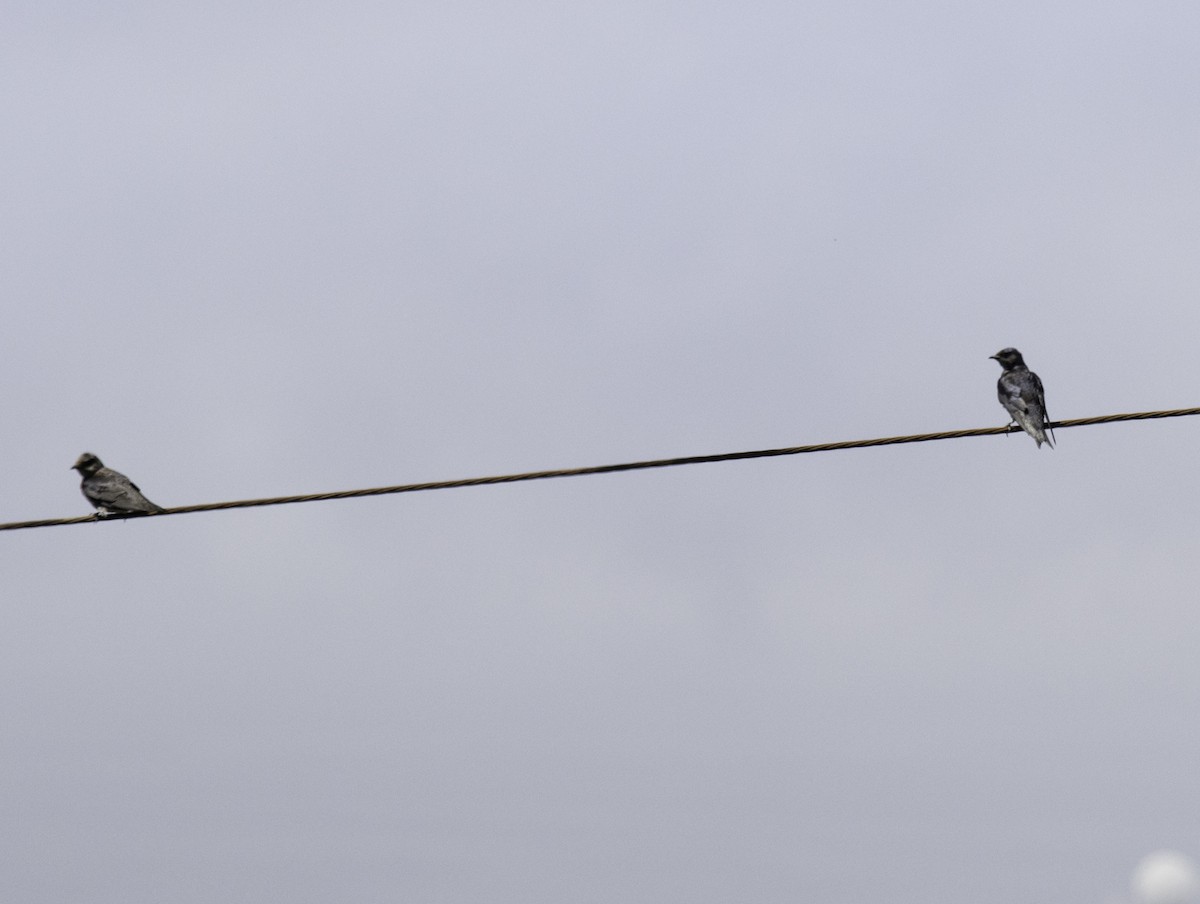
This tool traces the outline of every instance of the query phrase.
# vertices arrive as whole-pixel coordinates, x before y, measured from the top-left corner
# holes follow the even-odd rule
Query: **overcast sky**
[[[87,514],[71,462],[91,450],[165,506],[1005,424],[991,354],[1012,344],[1043,379],[1054,418],[1200,405],[1200,7],[1193,3],[679,2],[52,2],[13,0],[0,14],[5,522]],[[1013,435],[545,482],[0,533],[0,844],[0,899],[28,904],[318,902],[723,904],[730,901],[1112,904],[1132,900],[1134,867],[1159,848],[1200,857],[1200,629],[1195,419],[1060,430],[1055,451]]]

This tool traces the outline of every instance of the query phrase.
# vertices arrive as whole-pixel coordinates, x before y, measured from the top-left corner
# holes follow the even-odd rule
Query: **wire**
[[[549,470],[362,489],[172,507],[155,514],[113,515],[102,517],[95,513],[79,517],[0,523],[0,531],[16,530],[103,521],[114,521],[209,511],[323,501],[509,483],[630,471],[831,451],[1006,434],[1020,431],[1019,427],[1012,425],[1004,427],[977,428],[934,433],[848,441],[781,448],[640,461],[616,464]],[[1057,429],[1113,423],[1200,415],[1200,407],[1170,410],[1117,414],[1055,422],[1047,426]]]

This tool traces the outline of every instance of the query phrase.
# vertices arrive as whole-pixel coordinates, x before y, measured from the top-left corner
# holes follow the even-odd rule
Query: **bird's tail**
[[[1039,449],[1044,442],[1054,449],[1053,438],[1047,434],[1047,422],[1042,419],[1033,417],[1028,412],[1019,412],[1014,415],[1014,419],[1024,431],[1034,439]]]

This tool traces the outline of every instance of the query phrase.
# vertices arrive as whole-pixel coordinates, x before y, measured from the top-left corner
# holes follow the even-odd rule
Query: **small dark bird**
[[[103,465],[100,459],[92,453],[84,452],[72,467],[82,475],[81,492],[96,509],[99,516],[158,513],[164,511],[161,507],[149,501],[141,492],[137,486],[124,475]]]
[[[1054,448],[1053,434],[1049,427],[1049,420],[1046,409],[1043,385],[1039,377],[1028,369],[1020,352],[1011,346],[990,357],[998,362],[1004,370],[998,382],[998,399],[1017,424],[1036,441],[1039,449],[1043,442]]]

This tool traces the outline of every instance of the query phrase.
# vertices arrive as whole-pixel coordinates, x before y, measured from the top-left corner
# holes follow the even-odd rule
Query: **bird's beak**
[[[998,356],[994,355],[990,356],[989,355],[989,359],[994,360],[998,360]]]

